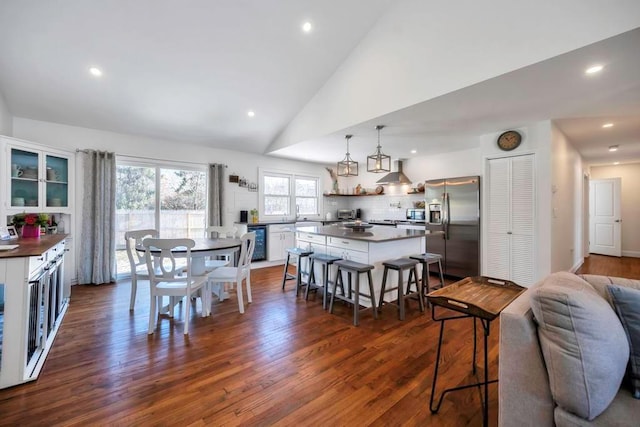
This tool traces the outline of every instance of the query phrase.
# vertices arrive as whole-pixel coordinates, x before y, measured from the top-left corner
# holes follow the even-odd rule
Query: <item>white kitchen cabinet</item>
[[[485,241],[485,275],[513,281],[523,286],[531,286],[535,280],[535,197],[534,154],[488,160],[487,168],[487,207],[485,215],[487,223],[487,235]]]
[[[268,261],[284,261],[286,258],[286,249],[294,246],[294,233],[292,230],[294,224],[268,224],[267,253],[267,257]]]
[[[21,212],[71,213],[72,204],[74,165],[71,153],[42,147],[12,138],[2,137],[2,145],[5,151],[5,165],[6,187],[4,191],[5,207],[8,215]]]
[[[64,293],[64,262],[65,246],[64,235],[42,236],[38,248],[28,249],[24,255],[12,256],[6,253],[0,259],[0,282],[4,287],[2,320],[3,328],[0,332],[2,347],[0,353],[0,388],[8,387],[36,379],[44,363],[67,308],[67,299]],[[16,242],[21,244],[22,239]]]

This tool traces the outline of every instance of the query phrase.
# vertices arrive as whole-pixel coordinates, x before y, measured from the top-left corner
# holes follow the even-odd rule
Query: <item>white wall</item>
[[[0,135],[12,136],[13,132],[13,118],[10,112],[3,96],[2,92],[0,92]]]
[[[552,125],[551,129],[552,159],[552,185],[551,189],[552,207],[551,238],[551,272],[562,271],[575,271],[583,263],[583,181],[583,162],[581,157],[566,137],[556,126]]]
[[[590,170],[591,175],[591,179],[603,179],[621,177],[621,199],[622,221],[622,256],[640,257],[640,163],[634,163],[628,164],[604,166],[592,166]]]
[[[271,146],[272,150],[328,134],[425,101],[610,37],[640,26],[640,3],[636,0],[566,0],[559,2],[529,2],[525,5],[509,0],[438,2],[419,0],[397,1],[378,22],[310,102],[306,105]]]
[[[179,142],[103,131],[39,121],[16,117],[13,123],[14,137],[51,146],[62,150],[91,149],[111,151],[120,156],[127,156],[156,159],[162,161],[184,162],[205,165],[212,163],[223,163],[228,165],[227,174],[237,174],[251,182],[258,182],[258,167],[317,175],[322,177],[325,191],[331,188],[331,181],[328,173],[322,165],[225,150],[216,149]],[[226,182],[225,191],[225,202],[226,208],[224,223],[228,224],[239,220],[239,211],[258,208],[258,193],[249,191],[234,184]],[[81,174],[77,174],[80,180]]]

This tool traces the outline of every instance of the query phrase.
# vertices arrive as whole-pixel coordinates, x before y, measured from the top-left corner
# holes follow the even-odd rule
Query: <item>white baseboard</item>
[[[258,269],[267,267],[276,266],[280,265],[283,266],[285,262],[285,260],[279,260],[275,261],[266,261],[252,262],[250,268],[253,269]]]
[[[629,257],[640,258],[640,251],[622,251],[622,256]]]
[[[570,271],[571,273],[575,273],[583,264],[584,263],[584,259],[580,259],[571,269]]]

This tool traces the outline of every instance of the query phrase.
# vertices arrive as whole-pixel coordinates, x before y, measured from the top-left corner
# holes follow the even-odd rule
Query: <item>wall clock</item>
[[[522,140],[522,137],[520,133],[514,130],[510,130],[502,133],[497,140],[497,144],[499,148],[505,151],[510,151],[516,149],[520,144]]]

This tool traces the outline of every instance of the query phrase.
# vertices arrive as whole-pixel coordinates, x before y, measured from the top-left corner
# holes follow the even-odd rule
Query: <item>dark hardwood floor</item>
[[[129,282],[100,286],[74,286],[69,310],[38,380],[33,382],[0,391],[0,425],[320,425],[416,425],[447,426],[482,425],[480,394],[476,388],[448,394],[438,414],[432,415],[428,409],[439,325],[431,320],[430,313],[420,314],[415,301],[410,304],[406,321],[399,321],[393,306],[385,306],[380,319],[374,321],[369,312],[363,312],[360,327],[352,327],[351,310],[339,304],[333,316],[322,310],[320,298],[296,298],[290,281],[286,293],[280,290],[281,266],[252,271],[253,301],[244,315],[239,314],[234,292],[225,302],[213,302],[213,316],[200,319],[198,306],[191,323],[189,337],[182,334],[182,314],[177,314],[176,319],[161,318],[155,334],[148,336],[148,290],[144,283],[140,286],[135,311],[129,312]],[[471,374],[472,322],[466,319],[446,323],[438,390],[475,381]],[[494,321],[490,338],[490,376],[497,377],[499,321]],[[497,385],[490,385],[490,425],[497,425]],[[585,268],[589,272],[595,258]]]

